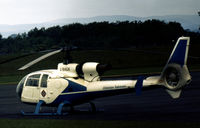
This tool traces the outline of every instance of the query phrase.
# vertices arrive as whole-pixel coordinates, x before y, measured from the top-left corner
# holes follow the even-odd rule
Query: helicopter
[[[143,89],[149,89],[157,87],[164,87],[168,94],[174,99],[179,98],[183,87],[187,85],[191,82],[191,76],[187,67],[187,62],[190,39],[190,37],[179,37],[167,62],[162,71],[160,75],[154,76],[149,76],[145,78],[144,76],[139,76],[135,79],[125,80],[124,79],[118,80],[113,79],[109,80],[101,80],[101,75],[110,67],[107,65],[103,65],[96,62],[88,62],[80,64],[67,62],[59,63],[57,69],[49,70],[42,70],[33,72],[25,76],[18,84],[16,89],[16,93],[17,93],[21,102],[36,105],[35,111],[32,113],[26,113],[22,111],[22,115],[48,115],[48,113],[40,113],[41,106],[48,106],[57,107],[57,111],[54,113],[49,113],[52,115],[64,115],[62,108],[66,106],[73,108],[73,106],[85,103],[90,103],[92,111],[96,112],[96,105],[91,101],[97,98],[117,95],[136,92],[136,94],[140,94]],[[58,53],[62,51],[61,49],[46,54],[33,61],[18,69],[19,70],[24,70],[28,68],[34,64],[50,56]],[[69,53],[69,50],[66,51]]]

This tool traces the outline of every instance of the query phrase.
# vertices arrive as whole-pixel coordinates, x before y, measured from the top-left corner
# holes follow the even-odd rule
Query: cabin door
[[[42,100],[46,102],[47,103],[50,97],[49,98],[48,87],[48,79],[49,75],[45,74],[43,74],[41,78],[40,87],[40,100]]]

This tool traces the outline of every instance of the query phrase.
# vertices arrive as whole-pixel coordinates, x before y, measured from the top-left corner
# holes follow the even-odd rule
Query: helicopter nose
[[[20,99],[21,99],[22,89],[23,91],[23,85],[19,83],[17,86],[16,91],[17,94]]]
[[[26,77],[24,77],[18,84],[16,90],[16,92],[19,98],[21,99],[22,91],[23,91],[23,87]]]

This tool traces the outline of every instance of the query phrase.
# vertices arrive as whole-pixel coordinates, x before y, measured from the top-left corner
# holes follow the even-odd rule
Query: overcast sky
[[[122,15],[139,16],[143,17],[150,16],[172,15],[181,14],[185,15],[190,14],[197,15],[197,11],[200,10],[200,0],[0,0],[0,24],[22,24],[39,23],[52,20],[64,18],[88,17],[103,15]]]

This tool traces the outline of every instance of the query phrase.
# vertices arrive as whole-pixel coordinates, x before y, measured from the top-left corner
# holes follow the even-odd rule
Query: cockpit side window
[[[37,75],[33,75],[28,77],[26,82],[26,86],[31,86],[38,87],[39,85],[40,74],[35,74]]]
[[[41,87],[47,87],[47,85],[48,75],[44,74],[42,77],[41,83]]]

